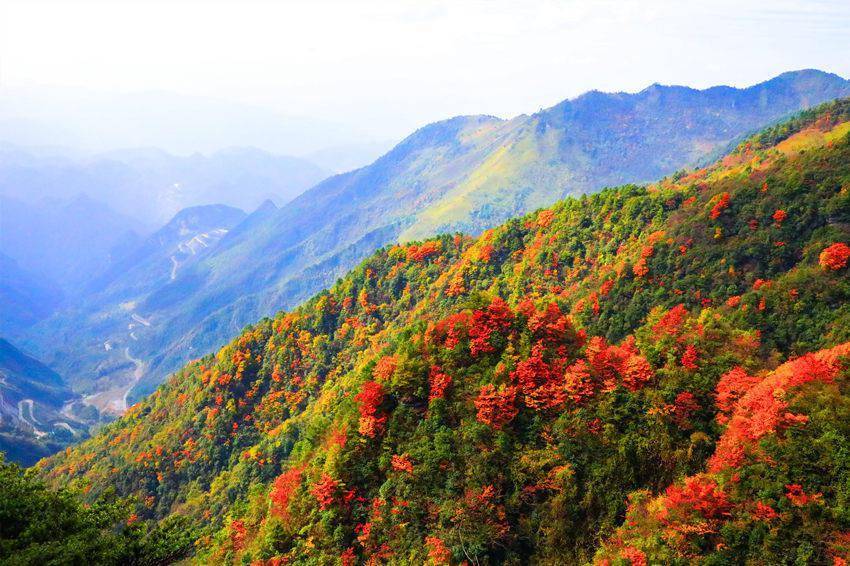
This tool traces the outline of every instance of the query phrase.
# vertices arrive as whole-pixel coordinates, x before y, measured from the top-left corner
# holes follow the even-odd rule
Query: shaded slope
[[[188,156],[177,156],[155,148],[134,148],[84,156],[56,155],[44,150],[0,146],[0,194],[35,205],[38,199],[64,199],[70,194],[83,193],[119,212],[147,224],[162,225],[182,209],[205,204],[218,203],[245,209],[254,208],[270,197],[282,205],[328,176],[329,172],[304,159],[269,153],[252,147],[235,147],[204,155],[196,153]]]
[[[142,224],[81,193],[67,200],[47,201],[37,204],[30,204],[4,196],[0,197],[0,251],[15,260],[23,270],[58,286],[67,295],[78,296],[90,281],[125,250],[138,243],[145,228]]]
[[[53,313],[62,304],[63,294],[55,285],[41,277],[37,277],[23,270],[14,259],[0,252],[0,303],[3,307],[0,311],[0,329],[7,335],[17,335],[29,327]]]
[[[59,450],[73,440],[78,439],[84,435],[86,427],[74,419],[63,414],[63,407],[76,397],[59,376],[40,362],[22,352],[0,337],[0,452],[6,453],[7,459],[29,465]]]

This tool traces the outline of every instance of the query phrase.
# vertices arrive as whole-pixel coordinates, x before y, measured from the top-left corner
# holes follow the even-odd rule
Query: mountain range
[[[161,226],[183,208],[207,204],[223,204],[245,209],[253,209],[269,198],[282,205],[328,176],[330,172],[306,160],[290,156],[273,154],[251,147],[231,147],[206,155],[198,153],[187,156],[175,156],[155,147],[117,150],[96,154],[79,154],[57,149],[31,148],[3,145],[0,149],[0,194],[31,205],[67,200],[81,194],[149,227]]]
[[[714,87],[704,90],[653,85],[636,94],[591,92],[534,114],[505,120],[489,116],[461,116],[419,129],[370,166],[328,178],[280,208],[263,206],[178,270],[173,278],[140,279],[130,267],[73,309],[61,311],[31,328],[24,343],[80,389],[91,392],[108,383],[134,383],[139,364],[115,357],[122,351],[143,363],[143,376],[129,396],[132,401],[154,390],[166,375],[188,360],[217,347],[248,323],[282,308],[291,308],[328,285],[378,247],[458,230],[473,234],[567,196],[594,192],[608,185],[653,180],[718,155],[746,134],[799,110],[850,93],[850,83],[836,75],[811,70],[787,73],[749,88]],[[134,337],[128,337],[127,324],[135,324]],[[163,255],[160,273],[171,265]],[[146,323],[128,321],[131,312]]]
[[[27,494],[49,497],[33,477],[0,466],[18,509],[29,510],[6,529],[2,545],[22,561],[88,548],[88,556],[119,564],[156,556],[165,562],[280,565],[290,563],[575,564],[842,564],[850,558],[847,511],[850,390],[850,99],[846,98],[806,111],[743,139],[713,163],[676,173],[650,185],[631,184],[568,198],[507,221],[477,235],[445,234],[422,241],[389,243],[298,308],[256,321],[218,351],[194,360],[95,437],[39,463],[35,473],[67,503],[74,488],[92,510],[103,510],[117,494],[125,509],[79,522],[113,541],[107,548],[56,530],[28,528],[50,520],[63,506],[34,505]],[[317,187],[342,198],[359,173]],[[411,139],[396,159],[418,145]],[[492,122],[473,119],[473,131]],[[276,222],[284,209],[266,213]]]

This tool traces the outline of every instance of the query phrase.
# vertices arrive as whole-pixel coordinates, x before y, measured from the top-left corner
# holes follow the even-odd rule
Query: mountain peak
[[[588,91],[574,98],[567,99],[537,114],[543,114],[562,111],[568,108],[577,107],[587,108],[600,104],[624,103],[639,100],[643,97],[679,93],[693,95],[712,93],[731,93],[740,97],[745,97],[763,89],[783,89],[790,85],[799,85],[808,92],[820,92],[820,102],[850,94],[850,82],[836,74],[814,69],[804,69],[784,72],[770,79],[745,87],[733,87],[725,85],[716,85],[701,90],[682,85],[668,85],[656,82],[635,93],[621,92],[608,92],[597,90]]]
[[[814,68],[806,68],[797,70],[787,71],[778,75],[773,79],[810,79],[815,78],[844,83],[848,80],[835,73],[829,72]]]
[[[195,230],[204,230],[212,228],[228,228],[239,222],[247,216],[245,212],[238,208],[221,204],[211,204],[188,207],[177,212],[174,216],[158,233],[176,230],[184,231],[188,229]]]
[[[252,214],[259,213],[263,213],[269,211],[274,211],[279,208],[271,199],[267,198],[252,212]]]

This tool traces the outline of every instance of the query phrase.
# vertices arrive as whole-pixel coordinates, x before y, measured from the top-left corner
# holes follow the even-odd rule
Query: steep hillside
[[[215,253],[192,266],[166,285],[133,299],[140,315],[152,324],[147,343],[133,349],[146,363],[146,372],[137,394],[149,393],[170,372],[192,357],[218,347],[246,324],[282,308],[291,308],[326,286],[380,246],[457,230],[474,233],[567,196],[591,192],[607,185],[655,179],[715,153],[743,135],[795,111],[850,92],[849,81],[819,71],[799,71],[744,89],[721,87],[703,90],[655,85],[635,94],[589,93],[533,115],[506,120],[485,116],[458,117],[423,127],[368,167],[327,179],[240,236],[224,239]],[[71,365],[70,352],[86,351],[88,360],[103,354],[86,344],[53,339],[54,333],[86,326],[75,317],[65,317],[42,324],[33,340],[46,345],[40,352],[76,381],[92,374],[93,364]]]
[[[85,434],[87,427],[76,419],[65,414],[65,405],[73,402],[76,397],[57,374],[38,361],[20,351],[7,341],[0,337],[0,452],[5,452],[8,459],[31,465],[41,458],[55,452],[73,440],[78,440]]]
[[[751,374],[738,367],[721,376],[716,388],[716,421],[725,427],[704,473],[686,477],[654,496],[648,489],[631,494],[624,524],[597,555],[598,564],[611,564],[611,560],[626,559],[633,563],[691,564],[697,559],[703,563],[824,564],[845,564],[850,554],[847,511],[848,479],[846,456],[850,443],[850,342],[788,361],[772,371]]]
[[[825,555],[848,558],[842,533],[850,528],[843,497],[848,478],[842,448],[850,442],[844,412],[850,328],[850,100],[844,99],[764,131],[715,164],[644,187],[631,185],[563,201],[472,238],[458,235],[383,248],[331,288],[291,312],[260,321],[215,354],[194,361],[95,438],[39,464],[40,474],[55,486],[78,486],[91,498],[112,492],[133,497],[138,520],[183,516],[202,533],[195,547],[200,563],[487,563],[579,563],[610,556],[637,564],[650,552],[662,562],[673,556],[685,563],[717,551],[734,563],[766,551],[818,564]],[[793,537],[763,536],[762,523],[735,521],[733,530],[714,528],[757,499],[772,508],[784,481],[788,491],[776,509],[785,522],[804,521]],[[640,516],[639,506],[661,493],[667,498],[650,510],[679,505],[668,513]],[[714,523],[690,522],[696,509]],[[729,468],[745,464],[753,469],[737,476]],[[630,500],[634,521],[622,524]],[[840,346],[794,361],[795,355]],[[699,502],[714,496],[717,508]]]

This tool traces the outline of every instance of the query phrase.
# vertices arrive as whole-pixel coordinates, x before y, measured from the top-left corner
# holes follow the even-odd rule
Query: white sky
[[[636,91],[654,82],[702,87],[718,84],[749,85],[788,70],[813,67],[850,77],[850,1],[775,0],[694,2],[687,0],[478,2],[458,0],[343,2],[197,2],[186,0],[131,2],[117,0],[92,3],[0,0],[0,86],[63,85],[110,91],[161,90],[214,97],[270,107],[290,115],[311,116],[350,125],[377,137],[396,138],[425,123],[458,114],[485,113],[506,116],[535,111],[590,89]]]

